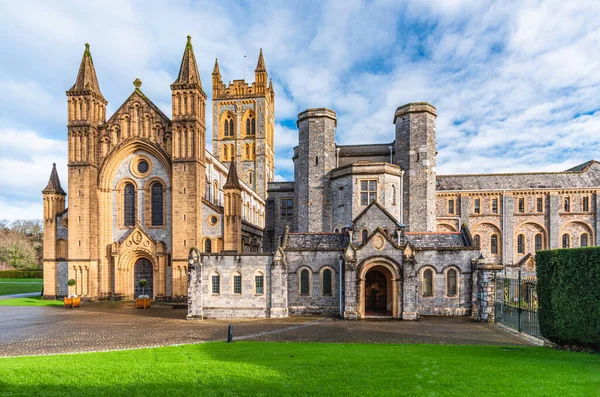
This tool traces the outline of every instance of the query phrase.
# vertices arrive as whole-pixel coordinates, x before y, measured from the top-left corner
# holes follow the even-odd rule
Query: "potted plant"
[[[145,279],[140,279],[138,282],[138,286],[142,288],[142,294],[137,297],[136,298],[136,308],[140,308],[145,309],[150,307],[150,300],[149,296],[145,294],[145,288],[149,282]]]
[[[78,297],[74,292],[73,294],[69,293],[67,297],[64,298],[64,306],[73,308],[76,307],[80,307],[80,297]],[[69,279],[67,283],[69,290],[76,285],[76,280],[72,279]]]

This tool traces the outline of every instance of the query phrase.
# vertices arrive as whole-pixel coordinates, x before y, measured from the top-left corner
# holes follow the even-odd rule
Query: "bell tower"
[[[189,249],[200,244],[202,235],[202,201],[205,191],[205,151],[206,133],[205,114],[207,97],[203,90],[191,41],[191,36],[187,36],[187,41],[177,79],[171,86],[172,94],[172,132],[173,136],[172,149],[172,254],[173,267],[182,269],[187,265]],[[185,272],[177,272],[173,271],[173,286],[178,286],[182,291],[172,290],[173,295],[187,295],[187,276]]]
[[[223,83],[218,59],[215,64],[212,76],[213,110],[212,139],[213,145],[212,150],[215,157],[227,166],[234,158],[239,178],[250,186],[255,192],[263,198],[267,197],[267,184],[274,180],[274,103],[275,97],[272,82],[268,78],[263,54],[261,48],[255,72],[255,81],[250,85],[244,80],[235,80],[227,85]]]
[[[68,239],[69,258],[76,258],[74,262],[69,262],[69,277],[82,281],[85,277],[85,285],[76,286],[82,294],[95,296],[97,291],[99,250],[98,245],[98,232],[99,228],[97,224],[98,204],[97,188],[98,172],[97,149],[99,126],[105,122],[107,102],[101,93],[89,46],[86,42],[84,52],[75,83],[66,93],[68,105],[68,165],[69,169],[68,200],[69,216]]]

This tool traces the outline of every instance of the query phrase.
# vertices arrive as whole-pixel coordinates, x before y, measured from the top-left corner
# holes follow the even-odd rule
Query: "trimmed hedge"
[[[541,334],[553,342],[564,345],[572,344],[600,349],[600,247],[590,247],[586,248],[548,250],[536,252],[536,262],[538,282],[537,287],[539,303],[539,321]]]
[[[29,271],[7,270],[5,271],[0,271],[0,279],[5,278],[43,278],[43,271],[39,270]]]

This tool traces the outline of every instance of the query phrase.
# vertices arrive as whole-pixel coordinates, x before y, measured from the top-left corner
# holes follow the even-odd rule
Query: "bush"
[[[5,271],[0,271],[0,279],[5,278],[43,278],[43,271],[26,271],[12,270],[9,270]]]
[[[537,289],[539,302],[539,319],[541,334],[553,342],[563,345],[572,344],[600,349],[600,246],[574,249],[564,249],[541,251],[536,254],[536,260],[538,283]]]

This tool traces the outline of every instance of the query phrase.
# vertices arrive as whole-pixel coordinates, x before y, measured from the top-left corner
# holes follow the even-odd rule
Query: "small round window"
[[[140,160],[137,165],[137,169],[140,174],[144,174],[148,172],[149,168],[149,163],[145,160]]]
[[[210,224],[211,225],[215,225],[218,221],[218,220],[217,216],[211,215],[213,216],[210,216],[208,220]]]

